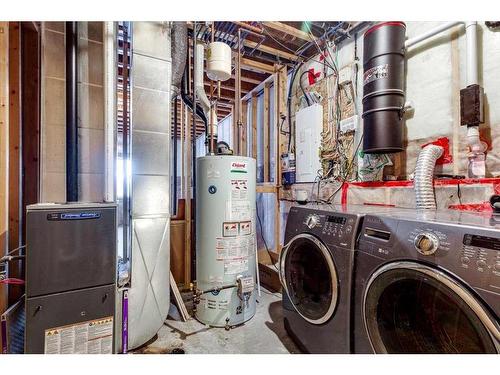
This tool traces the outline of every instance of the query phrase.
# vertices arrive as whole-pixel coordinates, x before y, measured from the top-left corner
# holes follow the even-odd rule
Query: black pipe
[[[192,111],[193,111],[194,107],[193,100],[188,94],[188,85],[186,77],[187,76],[187,72],[186,71],[182,78],[181,93],[181,98],[186,106]],[[208,121],[201,107],[200,106],[196,106],[196,116],[200,118],[204,123],[206,132],[208,129]]]
[[[386,22],[377,24],[366,31],[364,35],[363,66],[364,70],[363,85],[363,126],[364,130],[363,149],[364,153],[393,153],[403,151],[403,112],[405,100],[404,82],[405,40],[405,24],[401,22]]]
[[[173,176],[174,174],[173,183],[173,209],[172,211],[173,215],[177,215],[177,142],[178,120],[178,112],[177,110],[178,98],[176,97],[173,102],[174,106],[174,115],[173,148]]]
[[[67,202],[74,202],[78,201],[78,147],[77,100],[77,40],[78,36],[77,27],[77,22],[66,22],[66,198]]]

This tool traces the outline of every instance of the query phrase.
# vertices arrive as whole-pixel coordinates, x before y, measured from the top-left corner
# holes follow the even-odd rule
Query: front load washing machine
[[[350,332],[351,328],[350,317],[352,268],[353,264],[353,251],[363,215],[371,210],[382,211],[384,208],[372,208],[364,206],[347,206],[316,205],[307,207],[295,206],[289,210],[285,235],[285,245],[280,256],[280,276],[283,288],[283,310],[285,327],[288,333],[302,350],[309,353],[350,353],[352,349]]]
[[[500,349],[500,225],[490,217],[478,214],[450,211],[416,211],[409,213],[366,215],[360,233],[359,248],[355,253],[353,319],[354,326],[354,352],[359,353],[498,353]]]

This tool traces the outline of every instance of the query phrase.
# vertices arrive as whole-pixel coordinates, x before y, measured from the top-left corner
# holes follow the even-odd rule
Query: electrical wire
[[[299,85],[304,96],[308,106],[312,105],[311,104],[310,100],[303,86],[302,81],[303,78],[305,74],[309,74],[309,71],[307,70],[301,73],[299,80]]]
[[[260,228],[260,234],[265,246],[267,252],[270,258],[271,262],[273,262],[273,260],[272,256],[266,241],[264,235],[262,223],[259,214],[258,208],[258,204],[256,201],[256,214]],[[272,263],[273,266],[279,274],[279,270],[274,263]]]
[[[24,285],[25,283],[25,281],[20,279],[14,278],[5,278],[7,279],[0,280],[0,284],[20,285]]]

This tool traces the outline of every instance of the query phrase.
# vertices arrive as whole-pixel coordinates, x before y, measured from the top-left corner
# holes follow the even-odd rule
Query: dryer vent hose
[[[443,148],[439,146],[431,144],[422,149],[418,157],[414,175],[414,183],[416,203],[416,209],[436,209],[436,203],[433,182],[434,171],[436,162],[443,154]]]

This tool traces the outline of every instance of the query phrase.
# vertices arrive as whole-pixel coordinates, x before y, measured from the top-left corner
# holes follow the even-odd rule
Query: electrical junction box
[[[340,130],[342,133],[346,133],[352,131],[356,131],[358,128],[359,121],[359,117],[357,114],[346,119],[340,121]]]
[[[323,107],[319,104],[315,104],[302,109],[296,113],[296,130],[295,134],[296,152],[296,183],[302,183],[313,182],[321,169],[320,153],[321,141],[321,134],[323,130]]]
[[[474,84],[468,86],[460,91],[460,105],[461,125],[478,125],[484,122],[484,89],[480,85]]]
[[[294,153],[285,153],[281,155],[282,175],[282,182],[281,180],[282,185],[293,185],[296,181],[296,176],[295,172],[296,168],[295,156]]]

